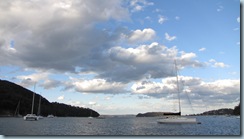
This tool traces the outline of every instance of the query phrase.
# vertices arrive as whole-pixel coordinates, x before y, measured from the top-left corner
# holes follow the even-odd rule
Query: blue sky
[[[205,1],[199,0],[122,0],[105,0],[101,1],[93,0],[72,1],[68,0],[58,1],[24,1],[14,0],[9,2],[0,1],[0,50],[0,79],[14,82],[31,90],[36,82],[37,86],[35,91],[43,96],[49,101],[84,107],[90,107],[101,114],[134,114],[152,111],[178,111],[177,103],[176,80],[174,66],[174,60],[176,60],[179,73],[179,80],[181,96],[182,114],[200,113],[209,110],[221,108],[233,108],[240,102],[240,0],[209,0]]]

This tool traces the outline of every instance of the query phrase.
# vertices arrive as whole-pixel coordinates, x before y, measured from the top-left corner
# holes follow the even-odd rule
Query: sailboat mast
[[[174,61],[175,63],[175,68],[176,74],[177,88],[178,100],[179,108],[179,112],[181,116],[181,109],[180,96],[179,92],[180,93],[179,87],[178,74],[178,70],[176,64],[176,60]]]
[[[37,84],[34,84],[34,89],[32,102],[32,107],[31,114],[33,114],[34,107],[34,103],[35,93],[35,85]]]
[[[14,116],[18,116],[19,115],[19,111],[20,101],[20,99],[16,108]]]
[[[40,94],[39,101],[39,105],[37,115],[40,115],[41,107],[41,96]]]

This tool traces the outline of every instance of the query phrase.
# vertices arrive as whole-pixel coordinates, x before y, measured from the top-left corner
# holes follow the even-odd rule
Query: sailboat
[[[177,113],[172,114],[174,115],[164,117],[164,118],[158,120],[157,122],[160,124],[199,124],[201,123],[197,121],[196,118],[190,117],[185,117],[181,116],[181,110],[180,95],[178,76],[178,72],[176,64],[176,60],[175,62],[176,78],[177,88],[178,100],[179,108],[179,112]]]
[[[37,121],[38,120],[38,116],[35,115],[37,114],[33,114],[34,107],[34,103],[35,93],[34,94],[35,90],[35,86],[34,84],[34,89],[32,103],[32,107],[31,114],[28,114],[22,118],[25,120],[28,120],[33,121],[33,120]]]

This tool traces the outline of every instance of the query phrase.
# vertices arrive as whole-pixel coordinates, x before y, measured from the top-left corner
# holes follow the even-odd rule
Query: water
[[[126,135],[147,135],[151,136],[156,135],[213,135],[240,135],[241,128],[240,119],[238,119],[234,116],[227,117],[225,116],[196,116],[197,120],[203,124],[158,124],[157,121],[158,118],[154,117],[117,117],[101,119],[92,118],[83,118],[65,117],[45,118],[38,121],[24,121],[23,118],[0,118],[0,134],[3,135],[111,135],[115,136]]]

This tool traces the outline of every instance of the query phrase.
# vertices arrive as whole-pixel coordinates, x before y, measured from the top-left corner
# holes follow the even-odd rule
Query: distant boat
[[[38,119],[38,115],[37,117],[34,113],[33,115],[34,104],[35,92],[34,94],[35,90],[35,86],[34,84],[34,89],[32,103],[32,107],[31,114],[28,114],[22,118],[25,120],[33,120],[37,121]]]
[[[175,63],[176,76],[177,86],[178,100],[179,108],[179,112],[174,114],[174,115],[171,116],[169,115],[163,118],[158,120],[157,122],[160,124],[200,124],[200,122],[197,122],[196,118],[184,117],[181,116],[181,110],[180,99],[180,95],[178,79],[178,72],[176,64],[176,60]]]
[[[54,118],[54,115],[51,114],[46,117],[48,118]]]
[[[26,114],[28,115],[24,116],[24,120],[25,120],[34,121],[32,120],[37,121],[39,119],[37,115],[36,117],[36,114]]]
[[[192,118],[180,116],[170,116],[168,117],[167,117],[163,119],[159,119],[158,122],[158,123],[163,124],[200,124],[200,122],[197,122],[196,118]]]

